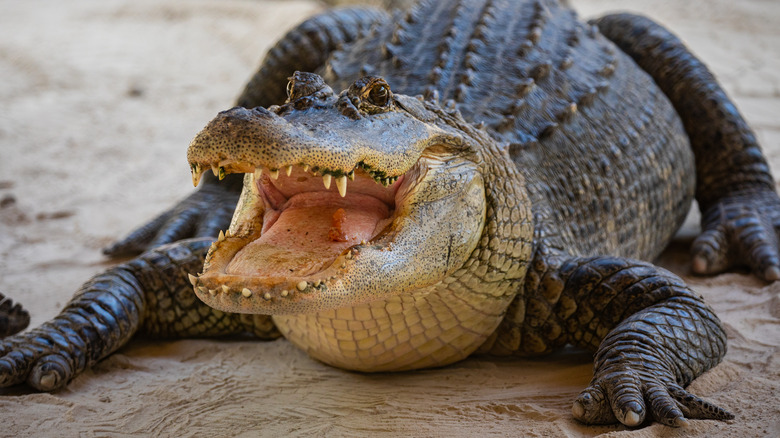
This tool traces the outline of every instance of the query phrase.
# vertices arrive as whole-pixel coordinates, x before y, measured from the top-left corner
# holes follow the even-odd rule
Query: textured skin
[[[302,315],[275,316],[274,322],[291,340],[321,360],[352,369],[408,369],[445,364],[477,351],[498,354],[540,355],[570,343],[597,351],[593,381],[573,404],[574,417],[589,424],[619,421],[633,427],[650,418],[677,427],[688,418],[730,419],[734,416],[684,391],[684,385],[723,359],[726,334],[712,311],[674,275],[639,260],[657,256],[679,226],[695,195],[704,210],[704,233],[694,246],[694,268],[705,273],[723,269],[740,259],[766,279],[778,278],[775,228],[780,216],[773,180],[752,133],[702,64],[673,36],[643,17],[609,16],[590,27],[576,21],[575,14],[551,1],[428,2],[391,22],[384,14],[363,10],[329,13],[301,25],[277,45],[238,102],[247,107],[282,103],[283,79],[295,69],[317,71],[334,90],[349,89],[363,75],[383,76],[397,94],[426,96],[412,113],[431,115],[429,122],[442,130],[463,133],[465,150],[474,150],[485,185],[485,226],[469,259],[435,285],[373,302]],[[192,242],[151,252],[96,279],[102,293],[81,292],[57,320],[27,334],[9,338],[0,345],[2,385],[26,381],[43,390],[61,386],[88,365],[118,347],[141,326],[163,336],[202,335],[248,330],[270,337],[279,336],[266,316],[236,317],[197,306],[183,272],[196,272],[206,244]],[[192,220],[160,230],[167,238],[152,237],[165,218],[139,234],[138,245],[181,237]],[[74,319],[75,309],[93,309],[103,299],[110,318],[90,329],[89,315]],[[314,66],[298,63],[291,53],[319,53]],[[314,90],[293,92],[289,111],[307,111],[294,106]],[[86,343],[71,334],[80,330],[97,340]],[[161,276],[179,287],[177,293],[164,286]],[[367,117],[356,103],[352,115]],[[340,39],[354,42],[337,51]]]
[[[14,334],[19,332],[28,326],[30,321],[30,317],[28,312],[22,308],[20,304],[14,304],[10,298],[6,298],[3,294],[0,293],[0,339]]]
[[[279,336],[268,316],[227,314],[212,309],[195,298],[185,273],[198,271],[203,262],[203,257],[211,242],[210,238],[187,241],[150,251],[138,258],[99,274],[83,285],[58,316],[54,319],[32,330],[0,341],[0,388],[25,382],[39,390],[50,391],[63,386],[85,369],[122,346],[135,334],[164,338],[192,336],[217,336],[250,332],[263,339],[273,339]]]

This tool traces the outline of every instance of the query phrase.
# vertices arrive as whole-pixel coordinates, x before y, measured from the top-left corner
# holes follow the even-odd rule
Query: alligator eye
[[[383,107],[387,105],[389,101],[390,93],[389,88],[386,83],[380,82],[375,82],[371,88],[368,94],[367,98],[370,103],[376,106]]]

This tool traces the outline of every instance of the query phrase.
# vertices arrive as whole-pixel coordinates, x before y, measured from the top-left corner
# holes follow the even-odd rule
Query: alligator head
[[[476,267],[492,255],[487,246],[500,243],[513,261],[500,260],[499,265],[483,270],[483,275],[498,270],[511,281],[522,277],[530,249],[531,229],[522,180],[505,154],[484,132],[465,123],[456,111],[444,111],[437,103],[392,93],[387,83],[379,77],[363,77],[338,95],[317,75],[297,72],[288,83],[288,99],[285,105],[250,109],[237,107],[219,114],[193,140],[187,153],[196,185],[202,172],[211,169],[221,177],[230,173],[245,173],[244,187],[229,230],[212,245],[200,277],[190,277],[200,299],[215,308],[230,312],[273,314],[305,313],[357,305],[392,295],[438,284],[473,259]],[[485,184],[495,178],[504,179],[498,184]],[[524,224],[520,233],[512,224]]]

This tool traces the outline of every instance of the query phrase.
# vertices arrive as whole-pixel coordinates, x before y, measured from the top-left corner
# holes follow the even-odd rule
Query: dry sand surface
[[[0,290],[23,303],[32,312],[34,326],[54,316],[83,281],[114,263],[101,256],[100,249],[192,191],[184,151],[191,137],[218,111],[229,107],[269,45],[293,24],[321,7],[305,1],[227,1],[1,0],[0,5],[0,249]],[[274,342],[194,340],[170,342],[134,341],[55,394],[36,394],[20,387],[0,393],[0,436],[596,436],[780,436],[780,355],[780,283],[766,284],[742,273],[728,273],[710,278],[690,277],[686,250],[696,225],[688,227],[662,258],[661,263],[685,277],[713,305],[727,325],[731,345],[725,362],[693,383],[691,389],[738,414],[735,422],[693,421],[686,431],[654,425],[635,431],[620,426],[586,427],[570,418],[570,402],[591,378],[590,354],[568,353],[538,360],[498,360],[479,356],[442,369],[397,374],[365,375],[346,372],[317,363],[282,339]],[[617,9],[645,12],[674,30],[711,66],[756,130],[778,176],[780,170],[780,4],[774,0],[618,1],[580,0],[571,2],[586,17]]]

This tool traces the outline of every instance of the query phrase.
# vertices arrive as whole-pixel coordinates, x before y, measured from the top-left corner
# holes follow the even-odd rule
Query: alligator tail
[[[30,314],[19,304],[14,304],[12,300],[0,293],[0,339],[17,333],[25,329],[30,324]]]

